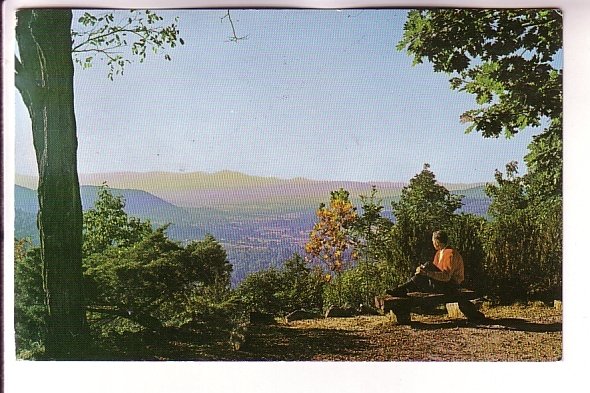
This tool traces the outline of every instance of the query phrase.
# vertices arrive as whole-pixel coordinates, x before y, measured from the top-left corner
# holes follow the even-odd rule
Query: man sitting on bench
[[[434,231],[432,238],[433,247],[437,250],[432,262],[418,266],[414,276],[410,278],[407,282],[394,289],[385,291],[387,294],[396,297],[406,297],[409,292],[441,293],[452,296],[457,300],[460,309],[469,320],[477,322],[485,320],[485,315],[478,311],[474,304],[461,295],[459,288],[464,279],[464,265],[462,257],[458,251],[448,246],[448,235],[443,231]]]

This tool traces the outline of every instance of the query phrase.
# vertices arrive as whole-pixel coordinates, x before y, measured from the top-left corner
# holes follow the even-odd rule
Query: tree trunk
[[[67,9],[22,9],[17,12],[16,36],[21,60],[16,59],[16,85],[28,109],[32,123],[33,138],[39,173],[38,195],[39,203],[38,225],[40,234],[44,284],[48,313],[46,347],[46,356],[51,359],[79,359],[83,357],[87,343],[86,320],[82,296],[82,210],[77,169],[77,145],[73,82],[74,73],[71,49],[71,30],[72,12]]]

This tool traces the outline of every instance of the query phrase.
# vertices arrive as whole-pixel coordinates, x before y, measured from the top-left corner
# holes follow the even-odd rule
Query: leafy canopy
[[[14,262],[15,285],[14,289],[15,315],[14,315],[17,358],[31,358],[43,353],[45,338],[47,328],[46,324],[47,310],[45,303],[45,294],[43,288],[43,280],[41,254],[39,247],[34,247],[28,239],[15,240],[15,257]]]
[[[321,311],[323,303],[322,293],[326,283],[323,275],[318,267],[312,268],[308,267],[304,259],[299,254],[294,254],[291,258],[285,261],[282,269],[271,268],[248,275],[240,284],[235,292],[249,311],[256,311],[276,315],[285,315],[295,310],[304,309],[310,311]]]
[[[391,227],[393,223],[382,215],[384,207],[381,199],[377,197],[378,193],[376,186],[373,185],[369,195],[360,195],[361,205],[361,213],[352,225],[352,232],[355,243],[355,247],[359,254],[359,257],[363,257],[366,261],[370,259],[375,259],[379,253],[384,235]]]
[[[397,46],[398,50],[406,49],[414,59],[414,64],[422,63],[424,58],[432,63],[435,71],[456,74],[450,81],[452,89],[468,92],[475,95],[480,108],[468,111],[461,116],[464,121],[473,123],[467,130],[477,129],[486,137],[499,136],[502,132],[508,137],[529,126],[540,126],[542,118],[557,119],[561,117],[562,105],[562,69],[555,66],[556,56],[562,47],[562,18],[559,10],[478,10],[439,9],[435,10],[414,10],[409,12],[402,39]]]
[[[563,72],[559,58],[563,44],[562,33],[563,26],[561,10],[555,9],[517,9],[509,10],[487,9],[437,9],[433,10],[413,10],[408,13],[403,36],[397,46],[398,50],[406,50],[413,58],[414,65],[426,60],[432,63],[435,71],[451,74],[450,84],[452,89],[474,94],[478,107],[462,114],[460,120],[465,123],[471,123],[465,132],[477,130],[485,137],[497,137],[503,133],[508,138],[528,127],[544,127],[543,131],[534,137],[525,160],[529,170],[528,182],[533,186],[532,193],[544,199],[562,195],[562,134]]]
[[[140,62],[144,62],[148,51],[156,54],[161,50],[165,52],[164,56],[165,60],[171,60],[170,54],[166,53],[166,49],[176,47],[177,43],[184,44],[177,26],[178,16],[169,25],[165,25],[163,17],[150,10],[131,10],[127,13],[120,11],[114,11],[97,14],[93,12],[85,12],[78,20],[80,28],[71,32],[73,41],[72,50],[75,62],[84,68],[91,68],[95,57],[105,61],[109,69],[108,78],[112,80],[115,75],[123,74],[125,65],[130,64],[133,56],[137,57]],[[124,52],[124,48],[129,48],[131,56]]]
[[[499,219],[505,217],[513,216],[519,210],[524,209],[527,205],[527,201],[525,189],[524,178],[517,176],[518,172],[518,164],[514,161],[506,165],[506,178],[500,171],[496,170],[495,175],[496,184],[487,184],[485,188],[486,193],[492,200],[487,212],[492,218]]]
[[[402,189],[400,200],[392,203],[393,213],[396,219],[389,241],[390,252],[389,257],[397,271],[405,275],[411,274],[418,263],[423,263],[432,259],[433,251],[431,240],[432,232],[441,229],[446,229],[450,224],[455,211],[462,206],[461,196],[451,194],[444,186],[437,183],[435,175],[430,169],[429,164],[424,164],[423,170],[412,178],[407,186]]]
[[[84,237],[83,252],[85,256],[95,253],[99,253],[104,251],[111,246],[125,246],[133,244],[140,240],[144,236],[151,232],[151,226],[149,222],[142,222],[136,218],[128,216],[124,210],[125,202],[122,196],[113,194],[107,185],[103,184],[98,192],[98,197],[93,208],[86,211],[83,217],[83,233]]]

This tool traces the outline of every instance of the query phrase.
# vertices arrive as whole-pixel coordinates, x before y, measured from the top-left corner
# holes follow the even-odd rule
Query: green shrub
[[[284,298],[284,290],[281,272],[274,268],[264,270],[249,274],[239,285],[236,292],[244,303],[247,310],[265,313],[273,315],[279,315],[285,312],[286,302]]]
[[[399,202],[392,204],[393,210],[396,220],[388,245],[391,250],[391,260],[390,260],[399,276],[408,277],[413,273],[418,265],[432,259],[434,253],[431,240],[432,234],[435,230],[445,229],[450,226],[457,209],[461,207],[461,196],[451,194],[445,187],[437,183],[435,176],[428,164],[424,164],[423,170],[409,181],[409,185],[403,188]]]
[[[28,240],[16,240],[15,245],[15,286],[14,290],[15,312],[15,340],[17,357],[25,359],[37,358],[43,354],[45,339],[47,310],[43,288],[41,255],[40,248],[32,246]]]
[[[506,176],[497,170],[495,176],[496,184],[489,184],[485,190],[492,199],[489,212],[493,219],[486,226],[484,233],[485,267],[490,293],[505,302],[534,297],[544,297],[555,298],[561,296],[562,280],[562,249],[563,239],[562,198],[558,195],[542,193],[537,183],[538,178],[528,175],[517,177],[517,164],[513,162],[506,165]]]
[[[241,298],[249,311],[256,311],[276,315],[283,315],[298,309],[305,309],[311,311],[318,311],[322,309],[323,299],[322,295],[325,282],[320,269],[309,268],[301,256],[296,254],[285,262],[281,270],[273,268],[251,274],[242,281],[236,290],[236,294]]]
[[[192,243],[185,247],[167,238],[163,228],[159,228],[130,247],[110,247],[101,253],[92,254],[84,259],[85,277],[87,284],[88,303],[93,310],[126,318],[146,327],[157,329],[162,326],[174,325],[185,322],[193,312],[190,300],[196,296],[207,297],[218,302],[229,289],[229,275],[231,267],[221,246],[210,236],[201,241]]]
[[[561,267],[562,263],[562,219],[560,203],[546,207],[545,212],[540,214],[532,209],[523,209],[516,211],[509,217],[505,216],[492,221],[487,225],[485,245],[486,260],[485,267],[489,282],[489,289],[492,295],[496,296],[505,302],[539,296],[559,297],[561,293],[562,281]]]
[[[282,280],[284,284],[282,292],[280,296],[285,301],[284,311],[288,312],[300,309],[305,309],[309,311],[318,311],[322,309],[323,301],[322,293],[325,282],[320,268],[309,268],[304,260],[299,254],[295,254],[285,262],[281,271]]]
[[[483,236],[486,225],[485,218],[469,214],[454,215],[449,225],[446,229],[449,236],[451,246],[458,250],[461,254],[463,258],[465,271],[465,280],[463,286],[477,291],[483,293],[487,291],[488,284],[484,268],[484,261],[485,257],[483,241]]]
[[[122,197],[112,195],[107,186],[100,188],[96,206],[84,214],[84,246],[85,256],[83,260],[86,302],[93,313],[89,323],[95,323],[102,335],[110,329],[114,331],[135,330],[138,326],[157,330],[167,326],[179,326],[190,321],[203,302],[208,303],[222,302],[229,296],[231,267],[224,248],[209,234],[203,240],[193,241],[184,246],[169,239],[166,233],[167,226],[155,229],[148,223],[129,216],[124,212],[125,202]]]
[[[384,275],[380,265],[370,262],[360,261],[354,267],[343,272],[335,277],[329,285],[326,285],[324,292],[324,304],[327,306],[331,305],[357,307],[361,304],[366,304],[373,305],[375,295],[381,294],[388,288],[384,284]]]

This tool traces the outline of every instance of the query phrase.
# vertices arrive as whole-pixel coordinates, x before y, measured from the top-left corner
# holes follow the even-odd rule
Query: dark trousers
[[[479,312],[474,304],[464,297],[460,290],[459,285],[449,282],[445,282],[432,279],[424,275],[414,275],[413,277],[401,286],[409,292],[443,293],[452,297],[457,301],[460,310],[468,319],[472,320],[481,319],[485,317],[481,312]]]

